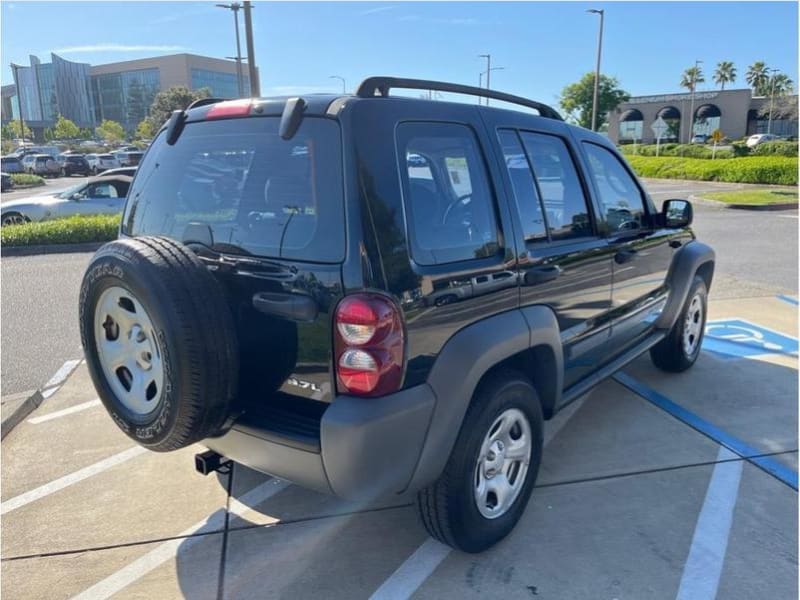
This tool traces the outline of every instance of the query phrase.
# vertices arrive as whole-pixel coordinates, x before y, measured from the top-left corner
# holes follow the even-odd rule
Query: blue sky
[[[349,90],[368,74],[389,74],[476,84],[484,63],[477,55],[491,52],[493,65],[505,67],[492,73],[492,87],[555,104],[562,88],[594,68],[598,17],[584,12],[589,7],[606,9],[603,72],[618,77],[623,88],[635,95],[678,91],[679,74],[697,59],[703,60],[708,81],[699,89],[713,89],[710,74],[718,60],[733,60],[741,73],[734,87],[746,87],[743,74],[750,63],[760,59],[797,79],[798,5],[794,2],[436,2],[255,2],[254,17],[256,60],[261,70],[262,94],[335,91],[342,85],[329,75],[345,76]],[[2,17],[2,83],[11,83],[10,61],[27,64],[31,53],[47,61],[52,50],[68,59],[97,64],[182,51],[218,57],[236,54],[231,13],[205,2],[30,2],[3,0],[0,9]]]

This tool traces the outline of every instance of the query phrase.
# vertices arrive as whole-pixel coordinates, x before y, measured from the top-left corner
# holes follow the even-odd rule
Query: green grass
[[[41,186],[45,185],[45,181],[43,177],[25,173],[15,173],[10,175],[14,186]]]
[[[691,158],[632,156],[625,156],[638,175],[642,177],[707,181],[784,185],[798,185],[798,159],[780,156],[759,156],[712,160]]]
[[[120,222],[120,215],[97,215],[93,216],[78,216],[41,222],[3,226],[0,230],[0,243],[4,246],[23,246],[101,242],[116,239]]]
[[[789,204],[798,202],[798,195],[797,191],[780,190],[765,190],[747,190],[723,192],[702,193],[702,197],[730,204],[738,204],[758,206],[777,204]]]

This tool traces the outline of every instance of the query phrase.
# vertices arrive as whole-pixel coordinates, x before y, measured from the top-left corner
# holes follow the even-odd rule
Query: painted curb
[[[93,252],[97,250],[107,242],[90,242],[86,243],[64,244],[22,246],[3,246],[0,250],[1,257],[31,256],[29,255],[70,253]]]
[[[3,414],[0,426],[0,440],[5,438],[8,434],[43,402],[44,398],[39,390],[38,390],[22,402],[9,414]]]
[[[710,199],[695,195],[690,195],[688,199],[691,202],[701,205],[723,209],[760,211],[774,211],[798,209],[798,203],[788,203],[764,205],[731,204]]]

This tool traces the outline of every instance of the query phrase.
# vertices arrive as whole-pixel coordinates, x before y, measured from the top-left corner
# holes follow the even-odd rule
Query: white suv
[[[108,169],[120,167],[119,161],[111,154],[89,154],[85,156],[93,175]]]

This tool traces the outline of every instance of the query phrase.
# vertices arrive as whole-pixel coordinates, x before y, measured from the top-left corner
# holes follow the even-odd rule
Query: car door
[[[81,214],[112,214],[121,213],[124,205],[124,195],[120,195],[119,191],[113,182],[97,182],[88,185],[83,198],[77,201],[77,208],[76,213]]]
[[[586,157],[586,165],[595,189],[601,214],[608,231],[608,244],[613,253],[613,272],[612,301],[614,312],[612,327],[613,344],[616,351],[620,352],[649,332],[655,319],[663,309],[666,299],[666,277],[675,249],[680,247],[682,232],[660,227],[655,208],[627,166],[614,150],[594,141],[582,140],[581,145]]]
[[[520,123],[518,117],[510,117],[508,122],[501,114],[486,115],[488,125],[493,126],[500,145],[500,157],[504,164],[503,174],[510,198],[515,199],[518,236],[521,306],[546,305],[552,308],[558,321],[564,352],[566,389],[593,371],[603,361],[610,332],[611,286],[611,255],[595,224],[591,195],[564,124],[540,118]]]

